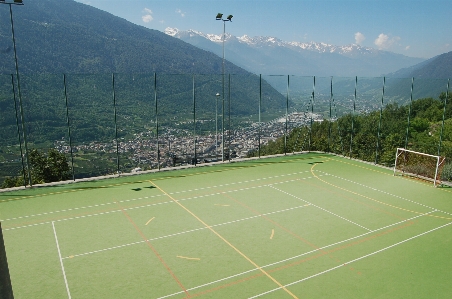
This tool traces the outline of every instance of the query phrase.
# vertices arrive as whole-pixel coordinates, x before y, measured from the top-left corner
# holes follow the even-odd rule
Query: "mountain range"
[[[225,55],[226,59],[241,67],[257,74],[276,75],[286,74],[308,76],[337,76],[348,77],[352,76],[369,77],[375,77],[394,72],[400,69],[410,67],[424,61],[424,59],[410,57],[386,51],[379,50],[354,44],[343,46],[337,46],[324,43],[311,42],[307,43],[283,41],[275,37],[252,37],[245,35],[241,37],[225,34]],[[210,51],[222,57],[222,35],[208,34],[192,30],[182,31],[175,28],[166,28],[165,33],[205,50]]]

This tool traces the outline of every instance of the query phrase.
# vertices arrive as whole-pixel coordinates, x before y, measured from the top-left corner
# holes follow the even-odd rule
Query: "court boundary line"
[[[306,171],[302,171],[288,174],[284,174],[249,180],[234,182],[230,183],[211,186],[180,191],[172,192],[168,194],[174,195],[186,193],[217,188],[222,187],[247,183],[265,180],[302,174],[311,172],[307,169]],[[0,219],[3,222],[29,218],[65,212],[86,209],[104,206],[110,205],[114,205],[115,201],[110,202],[93,205],[71,208],[60,210],[40,213],[36,214],[21,216],[10,218],[4,219]],[[158,195],[147,196],[129,199],[124,199],[116,202],[124,203],[125,202],[130,202],[155,198],[165,196],[162,194],[156,194]],[[46,195],[54,195],[59,193],[57,192],[53,193],[49,193]],[[139,182],[144,183],[145,181]]]
[[[201,164],[197,164],[197,167],[189,165],[187,167],[179,168],[166,168],[158,170],[151,170],[133,174],[127,173],[122,176],[113,175],[107,176],[102,176],[82,179],[39,184],[33,186],[33,188],[58,187],[80,183],[95,183],[104,180],[117,179],[121,179],[133,176],[143,176],[155,174],[162,174],[167,172],[199,169],[202,167],[223,166],[238,163],[245,163],[274,158],[286,158],[288,154],[292,159],[289,159],[275,162],[278,163],[288,163],[301,160],[314,159],[311,157],[301,157],[305,154],[312,154],[309,152],[299,152],[295,153],[287,153],[283,155],[262,156],[261,158],[256,158],[254,157],[245,159],[229,161],[217,163]],[[164,176],[154,179],[159,181],[168,179],[215,173],[235,170],[253,167],[267,166],[270,165],[264,162],[257,163],[259,164],[232,167],[228,169],[220,169],[208,171],[201,171],[178,176]],[[4,199],[0,199],[0,203],[7,203],[13,201],[28,199],[47,196],[51,194],[63,194],[67,193],[85,191],[86,189],[73,188],[73,189],[33,195],[26,195],[13,198]],[[107,184],[99,186],[93,186],[88,188],[89,190],[94,189],[100,189],[135,184],[144,183],[150,179],[146,179],[141,180],[112,184]],[[22,186],[12,188],[0,189],[0,193],[27,191],[32,189],[31,188]],[[314,154],[325,155],[324,153],[317,152]],[[293,158],[298,156],[300,158]]]
[[[185,198],[178,199],[177,201],[183,201],[190,200],[207,197],[220,195],[228,193],[240,192],[243,191],[266,187],[271,184],[265,184],[263,185],[251,186],[251,187],[235,189],[226,191],[218,192],[196,196]],[[121,212],[117,208],[116,210],[112,210],[90,214],[83,215],[54,220],[57,222],[66,221],[84,218],[104,215],[107,214]],[[2,231],[6,231],[31,227],[42,225],[50,223],[52,220],[30,224],[17,226],[13,227],[4,227]],[[128,210],[144,208],[165,204],[169,204],[174,203],[171,199],[167,201],[154,203],[132,207],[125,208],[125,210]],[[282,184],[308,179],[312,179],[315,178],[311,176],[300,179],[300,178],[272,183],[273,185]]]
[[[52,221],[52,224],[54,236],[56,243],[59,259],[60,264],[64,280],[67,293],[69,299],[71,299],[71,295],[68,283],[66,274],[62,257],[58,239],[55,226],[54,221]]]
[[[378,164],[374,164],[371,162],[360,160],[353,158],[346,158],[343,156],[332,153],[328,153],[333,157],[327,159],[341,163],[350,165],[356,167],[365,169],[380,173],[389,176],[398,177],[396,178],[403,179],[409,181],[429,187],[434,188],[443,192],[452,193],[452,191],[442,188],[437,188],[430,183],[425,183],[427,182],[411,179],[409,178],[411,177],[401,176],[394,176],[393,173],[393,168]],[[354,164],[347,162],[347,160],[369,165],[380,168],[385,169],[390,171],[390,173],[383,172],[378,170]],[[346,159],[346,161],[342,161],[336,158],[339,158]],[[450,186],[449,184],[445,184],[446,186]]]
[[[448,215],[452,216],[452,213],[451,213],[435,208],[429,206],[415,201],[410,199],[405,198],[401,196],[397,195],[369,186],[365,185],[361,183],[357,182],[329,173],[320,170],[316,170],[317,172],[321,172],[325,176],[329,176],[337,178],[357,185],[363,187],[391,196],[420,206],[425,207],[423,208],[433,209]]]
[[[412,221],[418,218],[423,217],[427,215],[416,215],[414,217],[394,223],[374,230],[370,232],[368,232],[340,241],[320,247],[304,253],[269,264],[262,266],[264,268],[270,267],[296,259],[328,248],[357,239],[382,230],[408,222]],[[210,285],[223,281],[247,274],[258,270],[256,269],[252,269],[236,274],[214,281],[206,283],[202,285],[196,286],[189,289],[190,291]],[[180,292],[171,294],[161,297],[156,299],[162,299],[171,297],[182,293]]]
[[[428,234],[448,226],[452,224],[452,222],[445,223],[446,224],[416,235],[383,248],[355,259],[349,261],[337,266],[328,269],[315,274],[293,282],[288,284],[284,285],[284,287],[288,287],[302,282],[310,279],[327,273],[337,269],[348,265],[366,258],[377,254],[395,247],[399,245],[403,244],[412,240]],[[254,299],[281,289],[282,288],[276,288],[269,291],[247,298],[249,299]]]
[[[359,193],[354,191],[349,190],[346,188],[338,186],[330,182],[324,180],[318,177],[322,175],[317,176],[314,172],[318,170],[314,170],[315,166],[320,164],[314,164],[311,168],[311,172],[314,177],[320,181],[335,188],[355,195],[375,202],[396,209],[416,214],[422,214],[424,213],[412,210],[411,210],[404,208],[378,200],[368,196]],[[442,217],[441,216],[429,215],[431,217],[440,218],[448,220],[452,220],[452,218]],[[444,212],[432,207],[433,208],[428,208],[437,211],[435,212],[440,212],[444,213]],[[378,191],[377,189],[374,190]]]

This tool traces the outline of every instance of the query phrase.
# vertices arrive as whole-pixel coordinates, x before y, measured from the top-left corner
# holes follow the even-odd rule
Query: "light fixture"
[[[225,97],[224,99],[225,91],[225,40],[226,22],[232,22],[233,15],[228,15],[227,19],[222,19],[223,15],[222,13],[218,13],[216,17],[216,21],[217,20],[223,21],[223,27],[222,46],[223,50],[222,69],[222,161],[224,161],[224,107],[225,109],[224,105]]]
[[[0,4],[16,5],[24,5],[23,0],[18,0],[10,1],[12,0],[7,1],[3,0],[0,0]]]

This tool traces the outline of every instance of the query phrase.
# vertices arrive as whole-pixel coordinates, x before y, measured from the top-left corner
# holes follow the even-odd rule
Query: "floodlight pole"
[[[225,34],[226,22],[232,22],[232,15],[230,15],[225,19],[223,19],[223,15],[224,14],[218,13],[216,17],[216,21],[217,20],[223,21],[223,26],[222,47],[222,55],[223,53],[222,62],[222,162],[224,162],[224,110],[225,108],[224,103],[225,97],[224,99],[225,89]]]
[[[14,27],[12,11],[12,5],[24,5],[22,0],[14,0],[14,2],[8,2],[4,0],[0,0],[0,4],[5,4],[9,5],[10,17],[11,28],[12,34],[13,46],[15,62],[15,66],[17,81],[19,104],[19,106],[22,124],[22,132],[24,141],[25,151],[25,155],[27,167],[28,180],[29,185],[32,186],[31,171],[29,161],[27,141],[26,137],[24,121],[24,117],[22,101],[19,72],[17,54],[15,39]]]
[[[218,99],[220,96],[220,94],[218,92],[216,95],[216,111],[215,134],[215,161],[218,157]]]

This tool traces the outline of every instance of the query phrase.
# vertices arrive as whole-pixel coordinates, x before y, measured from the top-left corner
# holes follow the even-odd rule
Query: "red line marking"
[[[377,238],[405,228],[410,226],[414,224],[414,221],[410,221],[405,224],[387,230],[374,235],[369,236],[365,238],[327,250],[321,250],[317,253],[312,256],[304,258],[300,260],[268,270],[268,273],[273,273],[297,266],[302,264],[333,253],[347,249],[354,246]],[[196,297],[217,291],[225,288],[252,280],[263,276],[262,272],[257,274],[230,282],[219,286],[208,289],[192,295],[191,299],[192,298]],[[347,265],[347,263],[342,263],[343,267]],[[363,273],[358,272],[359,276]]]
[[[178,278],[171,269],[166,263],[157,251],[148,240],[148,239],[131,218],[128,214],[119,203],[115,202],[120,208],[122,212],[127,218],[132,225],[134,226],[135,230],[139,233],[142,238],[160,261],[171,275],[173,278],[185,293],[187,295],[187,299],[191,297],[189,293]]]

